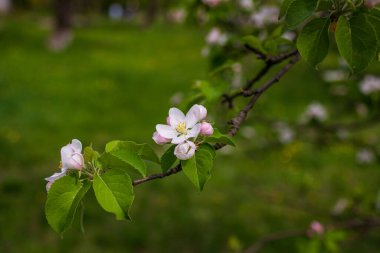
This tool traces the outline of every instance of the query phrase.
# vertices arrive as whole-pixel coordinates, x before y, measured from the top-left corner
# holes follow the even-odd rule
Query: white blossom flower
[[[191,138],[196,138],[200,132],[201,126],[199,122],[203,120],[207,116],[207,112],[206,108],[201,105],[193,105],[185,117],[183,112],[176,108],[171,108],[169,111],[170,125],[166,125],[160,124],[156,125],[156,129],[159,135],[167,139],[171,140],[171,143],[178,144],[183,142]]]
[[[82,149],[82,145],[80,141],[76,139],[73,139],[71,143],[61,148],[61,154],[62,168],[67,169],[74,169],[81,170],[83,167],[84,163],[84,159],[81,153]]]
[[[297,35],[295,32],[291,31],[286,31],[281,37],[290,41],[294,41],[296,39]]]
[[[200,134],[206,136],[211,136],[214,132],[214,130],[211,124],[207,122],[202,122],[201,125]]]
[[[374,93],[380,91],[380,78],[377,77],[372,75],[367,75],[365,77],[360,84],[360,90],[364,95],[368,95],[372,93]]]
[[[339,70],[328,70],[324,72],[322,77],[324,81],[329,82],[338,82],[346,80],[348,78],[348,74],[346,71],[337,69]]]
[[[239,0],[239,2],[238,2],[240,7],[245,10],[249,10],[248,11],[253,9],[254,5],[252,0]]]
[[[219,28],[215,27],[213,28],[212,28],[206,37],[206,42],[210,45],[217,45],[221,46],[225,45],[228,39],[227,34],[223,33]]]
[[[261,28],[265,26],[266,25],[273,24],[278,22],[279,9],[273,6],[263,6],[258,12],[254,13],[251,15],[251,19],[253,23],[257,28]]]
[[[193,142],[189,141],[186,141],[180,144],[175,147],[174,154],[178,159],[183,160],[187,160],[194,156],[196,150],[196,146]]]
[[[46,190],[49,191],[50,188],[53,183],[57,180],[61,178],[66,175],[68,169],[73,169],[80,170],[82,169],[84,165],[84,161],[83,157],[81,153],[82,149],[82,145],[80,141],[76,139],[73,139],[71,143],[61,148],[61,166],[62,164],[61,172],[57,173],[55,173],[51,176],[44,179],[48,182],[46,186]]]
[[[275,131],[277,132],[279,141],[283,144],[287,144],[293,141],[294,139],[295,134],[294,132],[286,123],[282,122],[278,122],[274,127]]]
[[[327,112],[324,106],[317,102],[314,102],[308,106],[306,110],[301,117],[301,121],[306,122],[310,121],[311,120],[316,120],[322,122],[326,120],[328,116]]]
[[[376,157],[373,151],[369,149],[365,148],[362,148],[357,152],[356,159],[359,164],[366,165],[371,164],[375,161]]]

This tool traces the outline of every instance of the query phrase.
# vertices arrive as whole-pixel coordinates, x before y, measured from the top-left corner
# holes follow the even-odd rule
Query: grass
[[[350,145],[334,145],[322,148],[299,141],[287,146],[269,150],[253,148],[256,139],[238,138],[239,146],[233,151],[218,156],[213,177],[202,194],[197,193],[182,174],[136,187],[136,198],[132,211],[133,222],[116,222],[112,216],[101,211],[91,193],[86,206],[85,226],[87,234],[81,235],[78,224],[61,239],[46,225],[43,208],[46,195],[43,178],[55,172],[59,159],[59,148],[75,137],[85,144],[93,143],[100,151],[106,142],[113,139],[131,139],[152,144],[151,137],[155,124],[165,120],[171,95],[179,91],[187,93],[194,80],[207,77],[207,61],[200,56],[204,33],[196,28],[162,25],[141,29],[132,26],[105,22],[76,29],[73,45],[62,53],[51,53],[43,46],[49,31],[41,29],[38,20],[26,18],[0,19],[0,218],[0,252],[233,252],[242,247],[246,247],[263,235],[274,231],[308,226],[311,220],[331,221],[328,214],[338,199],[361,200],[365,210],[371,210],[370,203],[376,196],[380,179],[378,164],[361,168],[355,164],[355,148]],[[325,95],[329,88],[309,66],[300,63],[277,87],[265,94],[258,104],[255,113],[268,116],[295,119],[312,100],[329,102]],[[343,252],[370,252],[379,247],[378,232],[367,234],[364,242],[348,234],[348,243],[343,245]],[[304,241],[296,239],[279,243],[262,252],[295,252],[297,245]]]

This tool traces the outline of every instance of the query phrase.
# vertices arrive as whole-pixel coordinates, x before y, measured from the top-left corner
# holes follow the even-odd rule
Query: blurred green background
[[[92,191],[86,201],[85,226],[86,232],[82,235],[78,223],[61,238],[50,229],[44,217],[44,205],[46,194],[44,178],[56,172],[60,157],[60,148],[76,137],[85,145],[93,144],[94,148],[102,150],[106,142],[116,139],[146,142],[157,148],[158,154],[164,151],[150,140],[156,124],[165,120],[172,95],[180,92],[186,95],[196,79],[208,78],[208,62],[200,55],[207,30],[187,25],[176,25],[160,22],[144,28],[130,24],[112,22],[102,18],[93,19],[91,24],[75,28],[75,37],[68,49],[58,53],[47,50],[45,42],[50,32],[44,26],[45,15],[21,15],[0,18],[0,252],[239,252],[266,234],[277,231],[308,227],[312,220],[330,223],[337,220],[329,214],[339,200],[347,200],[350,205],[358,204],[361,208],[356,211],[360,214],[373,211],[373,202],[377,197],[380,184],[380,170],[378,162],[368,166],[358,166],[355,159],[356,149],[352,144],[335,144],[322,147],[298,140],[288,145],[264,149],[255,147],[256,138],[237,136],[238,147],[221,152],[217,158],[212,178],[202,193],[198,193],[181,173],[162,180],[156,180],[135,188],[136,198],[131,213],[133,222],[117,222],[111,214],[104,213],[95,201]],[[292,120],[297,119],[311,101],[333,102],[328,100],[329,85],[321,80],[317,72],[302,62],[276,87],[264,95],[252,115],[251,123],[255,123],[255,114]],[[346,237],[340,252],[375,252],[380,248],[379,229],[363,233],[346,233],[337,235]],[[277,242],[265,248],[262,252],[310,252],[301,249],[308,242],[303,237]],[[379,63],[370,70],[374,73],[380,73]],[[372,139],[373,128],[367,136]],[[152,168],[151,172],[157,172],[157,168]]]

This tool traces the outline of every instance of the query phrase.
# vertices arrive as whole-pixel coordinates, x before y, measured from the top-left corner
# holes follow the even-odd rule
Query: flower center
[[[180,122],[176,127],[176,131],[181,134],[186,135],[188,131],[186,125],[186,123],[184,122]]]

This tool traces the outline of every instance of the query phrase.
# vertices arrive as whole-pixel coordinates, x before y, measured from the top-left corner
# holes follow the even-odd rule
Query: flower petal
[[[81,153],[82,149],[82,145],[80,141],[76,139],[73,139],[71,143],[71,147],[76,151],[74,152]]]
[[[196,104],[191,107],[186,116],[186,124],[188,128],[190,128],[200,121],[206,118],[207,114],[207,110],[204,106]]]
[[[177,132],[175,129],[168,125],[158,124],[157,126],[156,124],[156,129],[159,134],[163,137],[169,139],[171,139],[177,136],[178,133]]]
[[[197,124],[190,130],[189,131],[187,135],[186,134],[186,139],[191,138],[195,138],[199,135],[201,128],[201,124],[199,123]]]
[[[172,126],[176,126],[181,122],[185,122],[186,118],[182,111],[176,108],[172,108],[169,110],[170,124]]]
[[[187,136],[183,135],[179,135],[181,136],[175,137],[173,138],[171,142],[171,143],[175,144],[179,144],[182,143],[187,140]]]
[[[66,171],[63,171],[59,173],[55,173],[51,176],[44,179],[49,182],[53,182],[58,179],[66,175]]]

